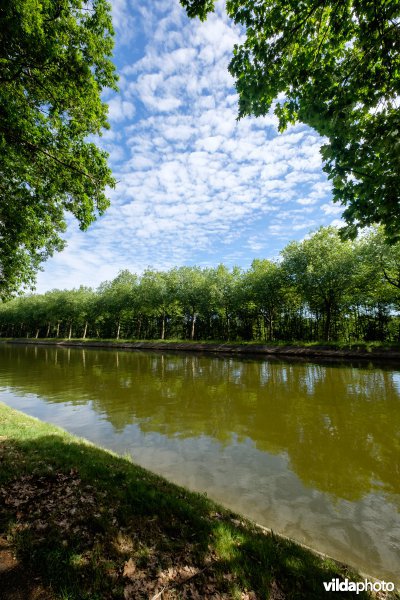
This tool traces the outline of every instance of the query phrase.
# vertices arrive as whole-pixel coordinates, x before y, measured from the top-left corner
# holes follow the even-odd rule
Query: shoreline
[[[325,597],[323,583],[337,578],[341,581],[380,581],[307,546],[271,531],[199,494],[172,483],[123,457],[47,423],[0,403],[1,451],[4,467],[0,479],[0,494],[4,501],[3,524],[9,523],[6,529],[0,528],[0,536],[9,541],[9,555],[17,549],[14,569],[25,569],[47,590],[54,592],[40,597],[51,600],[60,598],[59,591],[69,588],[73,600],[80,598],[81,585],[90,598],[93,592],[108,598],[142,598],[141,589],[148,589],[152,597],[179,598],[179,590],[190,590],[206,598],[209,591],[231,598],[236,593],[247,599],[294,597],[303,599]],[[346,593],[345,598],[400,598],[396,587],[392,594]],[[47,570],[53,565],[55,549],[62,560],[65,570]],[[31,506],[36,497],[35,510]]]
[[[294,357],[327,358],[352,358],[372,360],[378,359],[393,360],[400,360],[400,348],[392,348],[349,346],[339,346],[318,344],[311,346],[304,346],[293,344],[280,345],[251,343],[247,344],[234,343],[196,342],[184,341],[180,342],[158,341],[102,341],[78,339],[59,339],[7,338],[2,341],[0,337],[0,343],[28,345],[50,345],[67,347],[110,348],[129,350],[176,351],[183,351],[240,355],[250,355]]]

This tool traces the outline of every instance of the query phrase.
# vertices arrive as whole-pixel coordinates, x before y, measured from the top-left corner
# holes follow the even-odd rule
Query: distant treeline
[[[5,337],[56,337],[148,339],[256,340],[265,341],[293,340],[304,341],[331,340],[351,342],[356,341],[398,341],[400,337],[400,242],[391,246],[386,244],[380,230],[374,230],[353,241],[341,241],[337,229],[330,227],[320,229],[303,242],[291,242],[282,250],[279,262],[256,258],[248,270],[220,265],[214,268],[182,267],[165,272],[147,270],[140,277],[125,270],[112,281],[103,282],[96,291],[86,287],[72,290],[54,290],[44,294],[19,297],[0,305],[0,336]]]

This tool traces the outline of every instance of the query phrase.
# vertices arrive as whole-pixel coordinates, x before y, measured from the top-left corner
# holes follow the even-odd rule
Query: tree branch
[[[382,268],[385,279],[393,286],[399,289],[400,289],[400,275],[399,273],[399,278],[398,282],[397,282],[387,275],[386,271],[382,264]]]

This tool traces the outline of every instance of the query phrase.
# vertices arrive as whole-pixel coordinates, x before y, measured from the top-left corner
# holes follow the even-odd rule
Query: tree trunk
[[[46,338],[48,338],[50,333],[50,322],[48,322],[48,325],[46,333]]]
[[[330,341],[331,318],[332,307],[331,302],[327,302],[326,305],[326,316],[324,330],[324,340],[326,341]]]
[[[269,340],[272,341],[274,340],[274,322],[275,312],[273,308],[271,311],[270,309],[269,322]]]
[[[38,339],[39,335],[39,329],[37,329],[36,332],[35,339]]]
[[[256,339],[258,340],[262,340],[262,332],[261,319],[259,313],[256,318]]]
[[[72,336],[72,322],[70,323],[69,332],[68,339],[70,340]]]
[[[56,336],[57,338],[59,337],[59,333],[60,323],[58,320],[57,325]]]
[[[83,333],[83,339],[85,339],[86,338],[88,323],[86,320]]]
[[[118,320],[117,324],[117,328],[116,339],[118,340],[120,336],[120,320]]]
[[[164,340],[165,338],[165,313],[163,313],[162,318],[161,336],[161,339]]]
[[[321,333],[320,328],[320,313],[318,312],[314,313],[316,314],[315,328],[314,339],[313,341],[318,341],[320,338]]]
[[[193,312],[192,316],[191,329],[190,339],[193,340],[194,338],[195,330],[196,314]]]
[[[230,338],[230,323],[229,314],[227,308],[225,308],[225,313],[226,327],[227,339],[229,342]]]

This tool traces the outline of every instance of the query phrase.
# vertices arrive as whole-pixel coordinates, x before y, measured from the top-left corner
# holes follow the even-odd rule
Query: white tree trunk
[[[165,314],[163,314],[162,317],[162,324],[161,335],[161,339],[164,340],[165,338]]]

